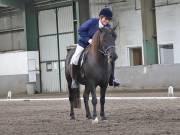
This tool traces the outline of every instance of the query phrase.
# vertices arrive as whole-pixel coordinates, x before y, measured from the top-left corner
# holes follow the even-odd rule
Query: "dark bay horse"
[[[78,82],[81,84],[85,85],[85,90],[83,94],[84,101],[86,112],[86,117],[89,119],[93,118],[93,120],[97,120],[96,104],[97,106],[96,87],[100,85],[100,102],[101,106],[100,115],[102,120],[106,119],[104,111],[105,97],[106,91],[111,73],[112,71],[112,62],[116,61],[117,56],[115,50],[115,38],[116,40],[115,28],[102,28],[97,31],[93,37],[93,41],[92,45],[91,45],[85,49],[84,54],[84,61],[82,65],[79,65]],[[72,89],[71,86],[71,81],[72,81],[70,69],[71,68],[70,63],[71,58],[75,50],[74,49],[69,51],[66,58],[65,71],[69,92],[69,98],[71,109],[70,115],[71,119],[75,119],[74,110],[74,108],[76,108],[80,107],[80,93],[79,89]],[[91,115],[88,103],[90,92],[92,96],[93,112],[93,116],[91,116]]]

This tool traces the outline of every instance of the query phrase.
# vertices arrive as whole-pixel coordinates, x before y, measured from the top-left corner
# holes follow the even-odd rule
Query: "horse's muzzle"
[[[110,52],[108,56],[108,57],[111,61],[115,61],[118,57],[116,53],[117,52]]]

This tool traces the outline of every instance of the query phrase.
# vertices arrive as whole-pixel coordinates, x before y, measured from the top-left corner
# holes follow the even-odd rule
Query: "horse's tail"
[[[75,89],[73,90],[74,94],[73,93],[74,97],[74,108],[81,108],[81,104],[80,93],[80,88]]]
[[[70,100],[73,104],[74,108],[81,108],[80,92],[80,88],[74,89],[71,88],[71,83],[72,79],[70,73],[70,61],[73,54],[74,54],[75,48],[71,48],[71,47],[70,45],[70,50],[69,48],[66,58],[66,60],[65,67],[66,65],[65,69],[65,73],[68,84],[69,90]]]

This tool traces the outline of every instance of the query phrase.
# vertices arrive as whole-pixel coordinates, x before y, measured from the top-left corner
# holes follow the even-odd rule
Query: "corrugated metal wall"
[[[59,36],[59,43],[60,49],[59,47],[60,59],[60,67],[61,65],[60,69],[61,75],[60,73],[61,77],[61,86],[62,90],[66,90],[66,86],[65,69],[65,59],[67,54],[66,47],[74,43],[74,34],[73,17],[73,10],[72,6],[66,6],[68,7],[63,7],[58,9],[58,20]]]
[[[67,6],[65,7],[57,8],[57,10],[55,9],[44,10],[39,12],[39,18],[38,16],[39,24],[39,32],[40,54],[41,72],[42,88],[43,92],[60,92],[60,89],[64,91],[66,86],[65,71],[65,63],[66,53],[67,55],[66,47],[74,43],[74,35],[73,14],[73,10],[72,6]],[[57,21],[56,18],[56,12],[57,14]],[[57,29],[59,33],[57,34]],[[58,40],[57,42],[58,38],[59,36],[59,42]],[[59,67],[60,64],[60,69]]]
[[[67,6],[69,7],[63,7],[58,9],[58,21],[59,35],[60,51],[59,49],[60,53],[60,59],[63,60],[66,58],[67,51],[65,51],[67,46],[73,43],[74,43],[74,34],[73,17],[73,13],[72,15],[73,11],[72,6]]]
[[[51,9],[51,10],[40,11],[39,14],[39,31],[40,39],[39,37],[40,53],[41,72],[42,87],[42,91],[45,92],[58,92],[60,91],[59,76],[59,67],[54,68],[53,65],[54,63],[58,63],[58,52],[57,37],[56,32],[57,34],[56,23],[56,16],[55,9]],[[50,65],[51,67],[49,67]],[[49,69],[51,68],[51,70]],[[57,65],[58,67],[58,64]]]
[[[24,12],[22,11],[16,11],[9,14],[5,16],[4,15],[0,15],[0,47],[0,51],[18,50],[25,50],[27,49],[25,41],[24,30]]]

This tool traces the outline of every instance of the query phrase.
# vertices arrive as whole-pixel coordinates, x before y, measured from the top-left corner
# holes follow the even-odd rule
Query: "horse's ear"
[[[114,32],[119,25],[119,22],[112,28],[112,29]]]

